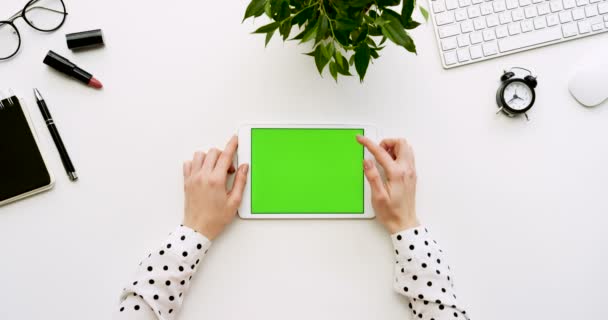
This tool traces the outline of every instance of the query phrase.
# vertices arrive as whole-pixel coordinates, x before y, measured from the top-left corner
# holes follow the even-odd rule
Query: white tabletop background
[[[458,295],[473,319],[598,319],[606,316],[608,244],[608,203],[605,192],[608,179],[608,105],[590,109],[578,105],[568,93],[567,82],[582,55],[608,48],[608,33],[451,70],[442,69],[431,24],[423,26],[413,33],[419,52],[417,56],[389,44],[369,70],[364,84],[343,77],[337,85],[329,75],[320,78],[311,58],[301,54],[310,48],[274,39],[265,50],[263,36],[249,34],[267,20],[241,22],[247,1],[194,2],[66,0],[70,16],[58,32],[42,35],[18,20],[24,47],[15,59],[0,63],[0,88],[13,88],[27,103],[46,156],[57,181],[52,191],[0,208],[0,319],[107,319],[116,308],[120,292],[141,259],[181,221],[183,206],[181,165],[194,151],[223,145],[240,124],[250,122],[310,122],[367,123],[378,125],[384,136],[406,136],[415,147],[419,179],[417,212],[444,248],[454,271]],[[392,291],[394,257],[389,237],[376,221],[245,221],[237,219],[213,245],[189,292],[179,319],[407,319],[410,313],[403,298]],[[538,99],[528,121],[496,115],[494,97],[503,68],[516,65],[531,67],[539,75]],[[37,86],[46,99],[80,176],[78,183],[70,183],[33,99],[32,88]],[[98,92],[51,70],[41,62],[50,48],[90,71],[106,85]],[[107,47],[73,54],[66,48],[65,33],[103,28]],[[1,2],[0,17],[5,18],[21,7],[26,0]]]

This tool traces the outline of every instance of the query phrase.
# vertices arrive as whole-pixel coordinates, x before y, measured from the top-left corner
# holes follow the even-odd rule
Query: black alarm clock
[[[528,119],[527,113],[534,105],[536,98],[535,89],[537,86],[537,82],[536,77],[532,75],[532,72],[527,69],[519,67],[514,67],[508,70],[505,70],[500,79],[501,80],[501,84],[497,91],[496,100],[499,110],[497,113],[503,112],[502,113],[510,117],[514,117],[520,115],[524,115]],[[511,70],[518,69],[526,71],[529,74],[522,78],[519,77]]]

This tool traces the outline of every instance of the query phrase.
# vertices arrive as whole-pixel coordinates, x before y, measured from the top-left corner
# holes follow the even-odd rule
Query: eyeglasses
[[[63,0],[29,0],[22,10],[5,21],[0,21],[0,60],[6,60],[11,58],[17,54],[21,46],[21,36],[14,22],[19,18],[23,18],[30,27],[42,32],[52,32],[57,30],[64,24],[67,14]]]

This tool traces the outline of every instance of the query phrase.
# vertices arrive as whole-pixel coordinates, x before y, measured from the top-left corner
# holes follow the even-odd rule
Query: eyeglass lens
[[[20,40],[16,29],[12,25],[5,23],[0,23],[0,58],[6,58],[14,54],[18,50],[19,46],[19,42]]]
[[[37,29],[44,31],[51,31],[59,27],[65,19],[65,11],[64,6],[61,0],[40,0],[30,3],[26,8],[24,17],[30,25]]]

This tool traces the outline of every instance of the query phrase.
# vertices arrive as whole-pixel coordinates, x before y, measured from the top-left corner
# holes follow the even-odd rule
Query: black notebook
[[[51,188],[53,184],[53,178],[40,151],[36,136],[26,108],[17,97],[13,96],[11,98],[0,100],[0,205],[2,205]]]

